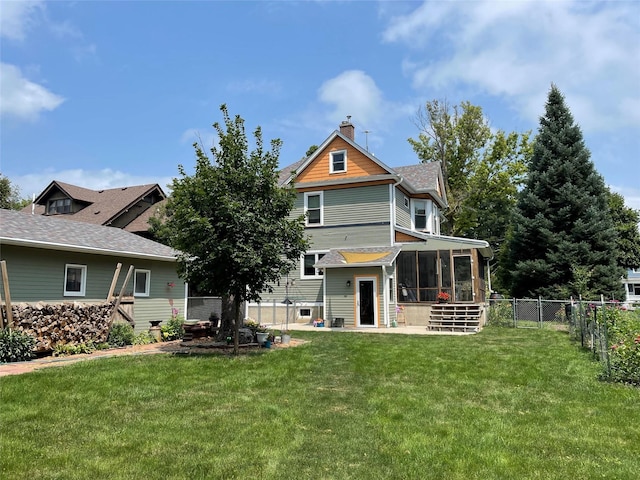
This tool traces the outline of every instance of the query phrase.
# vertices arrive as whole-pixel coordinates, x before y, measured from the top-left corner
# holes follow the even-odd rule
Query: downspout
[[[184,285],[184,316],[185,320],[189,318],[188,315],[188,290],[189,286],[187,282],[185,282]]]
[[[391,200],[390,205],[390,245],[395,245],[396,208],[396,199],[395,190],[397,186],[401,184],[404,178],[402,177],[398,177],[398,181],[393,184],[390,184],[390,196]],[[390,314],[389,309],[390,302],[387,285],[388,279],[385,266],[383,264],[382,268],[383,276],[382,274],[383,284],[382,288],[383,292],[383,315],[385,327],[389,327]]]
[[[390,237],[391,245],[395,245],[395,238],[396,214],[396,201],[395,188],[402,183],[404,177],[399,177],[399,180],[395,183],[390,185],[390,195],[391,199],[390,206]]]

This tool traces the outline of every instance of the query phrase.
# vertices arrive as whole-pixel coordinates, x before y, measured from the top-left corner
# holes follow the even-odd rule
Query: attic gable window
[[[347,171],[347,153],[345,149],[340,151],[335,151],[330,153],[330,173],[342,173]]]
[[[306,219],[306,226],[319,226],[323,224],[323,192],[308,192],[304,194],[304,204]]]
[[[51,215],[58,214],[62,214],[71,213],[71,199],[69,198],[50,200],[47,205],[47,214]]]

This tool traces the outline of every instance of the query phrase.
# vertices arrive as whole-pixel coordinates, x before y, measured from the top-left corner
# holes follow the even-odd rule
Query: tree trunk
[[[234,305],[235,309],[234,322],[234,348],[233,353],[237,355],[239,352],[239,333],[240,317],[240,295],[236,294],[234,296]]]

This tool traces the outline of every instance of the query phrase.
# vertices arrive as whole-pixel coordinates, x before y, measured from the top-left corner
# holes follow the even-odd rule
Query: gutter
[[[111,250],[86,246],[62,244],[48,242],[0,237],[0,245],[10,245],[46,249],[51,250],[72,252],[93,254],[115,256],[120,256],[130,258],[146,259],[162,261],[177,262],[177,256],[173,256],[153,254],[129,251]]]

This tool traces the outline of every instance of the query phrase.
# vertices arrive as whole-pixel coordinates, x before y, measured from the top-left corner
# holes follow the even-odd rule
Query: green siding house
[[[185,284],[177,275],[177,252],[169,247],[118,228],[92,224],[54,216],[32,214],[0,209],[0,258],[6,262],[11,303],[105,302],[110,292],[117,265],[123,266],[113,290],[116,295],[120,292],[128,270],[132,266],[132,274],[123,291],[124,317],[133,323],[137,332],[149,329],[151,320],[167,321],[173,315],[185,315]]]
[[[246,315],[265,323],[309,323],[322,318],[326,325],[348,328],[384,328],[400,325],[423,325],[431,329],[477,331],[482,325],[486,297],[485,266],[493,254],[486,241],[440,235],[441,211],[448,206],[440,162],[426,163],[390,168],[354,141],[354,127],[348,119],[323,142],[311,156],[286,167],[280,173],[280,184],[293,184],[298,192],[293,215],[306,215],[306,232],[310,240],[310,250],[303,255],[296,270],[273,286],[273,293],[263,293],[260,303],[247,304]],[[440,304],[437,297],[445,295],[451,300],[445,305]]]

